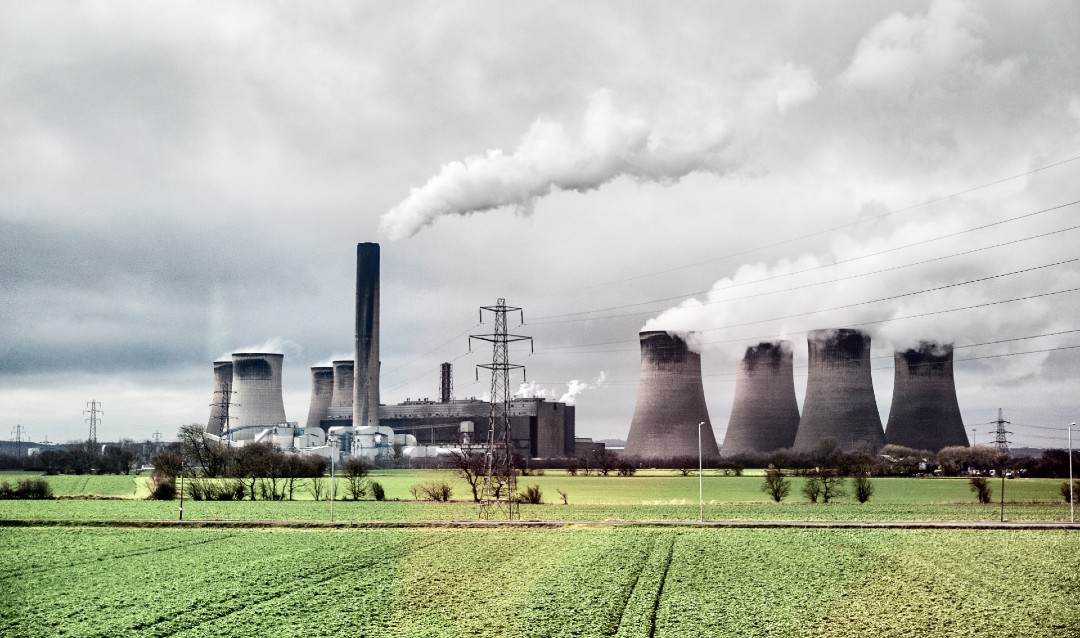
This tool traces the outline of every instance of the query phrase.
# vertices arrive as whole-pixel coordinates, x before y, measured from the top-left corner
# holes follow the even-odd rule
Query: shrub
[[[562,499],[564,505],[568,505],[568,493],[561,489],[555,489]]]
[[[16,491],[7,480],[0,482],[0,500],[11,499],[15,498]]]
[[[370,486],[373,495],[376,501],[385,501],[385,492],[383,487],[380,483],[376,482],[372,482]]]
[[[421,497],[438,502],[445,502],[449,501],[452,494],[452,487],[445,481],[428,481],[415,484],[410,487],[410,492],[418,501]]]
[[[631,461],[627,460],[619,463],[617,467],[617,475],[627,477],[633,476],[636,472],[637,466]]]
[[[989,481],[986,477],[982,477],[976,476],[969,479],[970,490],[976,493],[979,502],[983,504],[988,504],[991,500],[992,494]]]
[[[870,479],[865,476],[861,475],[854,478],[854,494],[856,499],[859,503],[863,503],[867,502],[874,492],[874,487]]]
[[[1060,492],[1066,503],[1071,503],[1076,501],[1080,496],[1080,480],[1075,480],[1070,495],[1070,489],[1069,482],[1067,481],[1062,482],[1060,486]]]
[[[42,478],[23,478],[18,480],[18,485],[16,489],[17,498],[26,499],[49,499],[53,498],[53,494],[51,486],[47,480]]]
[[[153,500],[175,500],[177,492],[175,482],[170,478],[166,477],[155,481],[149,498]]]
[[[520,502],[530,504],[542,504],[542,492],[539,485],[532,485],[527,487],[520,495]]]

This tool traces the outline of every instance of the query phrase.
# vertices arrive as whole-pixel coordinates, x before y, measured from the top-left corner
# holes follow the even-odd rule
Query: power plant
[[[893,395],[885,437],[887,443],[936,452],[947,446],[967,446],[968,442],[957,399],[953,373],[953,347],[949,345],[921,342],[919,347],[896,352],[894,356],[895,371]]]
[[[234,411],[236,422],[225,429],[231,440],[242,440],[255,438],[256,429],[285,424],[286,420],[283,403],[281,378],[284,355],[276,353],[234,353],[232,391],[238,403]]]
[[[625,455],[656,459],[699,455],[699,428],[702,454],[707,457],[718,457],[718,450],[706,406],[701,375],[700,355],[689,348],[685,340],[663,331],[644,331],[639,334],[641,353],[641,372],[636,404],[625,447]]]
[[[794,387],[793,356],[790,341],[763,342],[747,348],[744,357],[738,365],[733,406],[720,456],[726,458],[749,454],[767,454],[779,449],[793,447],[799,426],[800,416]]]
[[[379,387],[380,371],[379,345],[380,287],[380,246],[376,243],[360,243],[357,247],[357,263],[356,286],[354,380],[352,404],[354,427],[379,426],[380,391]]]
[[[812,330],[808,335],[809,372],[802,414],[793,448],[798,453],[810,453],[831,441],[842,451],[865,450],[871,452],[879,450],[885,443],[883,431],[873,388],[870,363],[870,336],[862,331],[852,329]]]
[[[206,431],[211,434],[221,435],[223,431],[228,429],[228,416],[223,413],[223,407],[227,407],[230,402],[232,388],[233,366],[232,361],[214,361],[214,382],[213,399],[211,405],[211,412]]]
[[[349,414],[351,419],[355,390],[354,361],[350,360],[338,360],[332,362],[332,394],[329,407],[336,408],[349,408]]]

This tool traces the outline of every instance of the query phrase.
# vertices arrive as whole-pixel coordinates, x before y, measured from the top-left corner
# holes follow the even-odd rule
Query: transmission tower
[[[93,400],[85,404],[90,408],[82,412],[90,415],[86,420],[89,424],[89,434],[88,441],[92,444],[96,444],[97,440],[97,427],[100,422],[99,415],[104,414],[100,402]]]
[[[19,424],[17,424],[15,429],[12,432],[16,445],[16,456],[21,456],[21,442],[26,432],[25,428]]]
[[[491,371],[491,382],[489,424],[484,460],[484,472],[480,500],[480,518],[491,519],[497,511],[505,511],[507,519],[517,518],[516,487],[516,470],[513,464],[514,447],[511,431],[509,374],[511,370],[522,369],[524,378],[524,366],[509,363],[508,343],[527,340],[532,344],[532,337],[511,334],[507,333],[507,313],[520,312],[520,320],[523,325],[523,308],[506,306],[505,299],[499,297],[497,305],[480,307],[481,324],[486,310],[494,315],[494,332],[489,334],[470,335],[470,352],[472,338],[493,343],[492,363],[477,365]]]
[[[239,404],[235,404],[230,401],[233,394],[230,381],[224,381],[219,391],[215,391],[215,395],[220,395],[219,399],[210,406],[218,408],[219,429],[220,435],[226,438],[227,443],[231,442],[231,438],[230,427],[231,419],[236,418],[230,416],[230,407],[239,407]]]
[[[999,408],[997,421],[989,422],[993,425],[996,425],[996,430],[992,432],[996,435],[994,444],[998,449],[1007,454],[1008,452],[1008,442],[1006,436],[1012,432],[1005,430],[1005,425],[1011,424],[1009,421],[1004,420],[1001,408]]]

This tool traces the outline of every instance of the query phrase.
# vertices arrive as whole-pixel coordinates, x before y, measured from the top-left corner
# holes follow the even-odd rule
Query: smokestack
[[[233,353],[233,378],[232,385],[235,399],[238,405],[235,410],[236,421],[233,430],[251,426],[265,426],[281,424],[287,422],[283,405],[281,377],[284,355],[275,353]],[[258,433],[256,429],[251,429],[244,432],[238,432],[234,440],[252,439]]]
[[[355,318],[356,324],[354,357],[355,363],[355,379],[353,389],[353,427],[379,426],[378,408],[380,403],[379,392],[379,332],[380,246],[376,243],[358,243],[357,249],[356,305]]]
[[[969,444],[958,404],[953,373],[953,346],[921,342],[919,348],[896,352],[894,356],[895,367],[894,390],[885,437],[887,443],[936,452],[947,446],[965,446]]]
[[[884,446],[884,435],[873,389],[870,365],[870,336],[862,331],[851,329],[811,331],[808,335],[809,371],[802,415],[793,448],[800,453],[811,452],[830,439],[843,451],[866,450],[873,452]]]
[[[738,364],[733,408],[720,456],[728,458],[742,454],[761,454],[792,446],[795,440],[800,418],[793,380],[793,357],[790,341],[781,341],[748,347],[743,360]]]
[[[333,367],[312,367],[312,392],[309,407],[309,412],[305,426],[307,428],[319,428],[322,420],[326,418],[335,389],[334,379],[335,377]]]
[[[220,436],[229,424],[224,423],[221,407],[224,400],[229,399],[228,393],[232,386],[233,366],[232,361],[214,361],[214,387],[212,398],[210,416],[206,430],[208,433]]]
[[[354,360],[338,360],[332,362],[332,371],[333,383],[330,407],[341,408],[353,406],[355,382],[354,369]]]
[[[691,351],[683,339],[661,331],[644,331],[639,334],[641,349],[641,372],[636,404],[625,448],[625,455],[647,458],[666,458],[698,455],[698,423],[705,422],[701,429],[701,443],[704,456],[717,457],[718,450],[704,398],[699,354]]]
[[[452,397],[452,363],[446,362],[441,364],[440,400],[441,403],[448,403]]]

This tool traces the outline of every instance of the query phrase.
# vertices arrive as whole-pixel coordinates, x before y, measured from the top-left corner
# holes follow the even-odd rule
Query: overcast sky
[[[528,392],[555,399],[573,394],[580,436],[625,438],[632,415],[639,367],[638,330],[697,331],[711,420],[721,442],[731,408],[735,366],[747,345],[782,336],[794,342],[797,396],[802,404],[808,329],[860,326],[873,334],[874,385],[884,423],[892,400],[892,351],[928,338],[956,344],[958,400],[966,423],[984,443],[1000,406],[1018,445],[1065,446],[1064,425],[1077,419],[1080,351],[1080,203],[1080,7],[1074,2],[715,3],[157,2],[25,2],[0,5],[0,439],[20,423],[33,441],[85,438],[85,402],[104,404],[98,439],[172,437],[180,424],[208,420],[214,359],[233,351],[264,349],[285,352],[285,410],[292,421],[307,418],[311,365],[352,355],[355,243],[378,240],[382,246],[382,401],[437,396],[439,362],[454,362],[456,397],[483,396],[490,383],[473,372],[491,350],[468,353],[468,333],[482,333],[477,308],[502,298],[525,309],[526,325],[511,330],[535,337],[536,353],[519,346],[512,359],[527,366]]]

